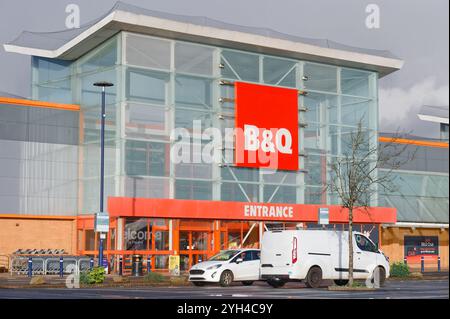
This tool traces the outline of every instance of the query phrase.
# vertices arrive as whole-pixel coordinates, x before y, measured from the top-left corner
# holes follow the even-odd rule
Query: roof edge
[[[353,67],[379,72],[381,77],[401,69],[404,64],[403,60],[365,53],[333,48],[328,48],[316,45],[243,32],[230,30],[209,26],[205,26],[158,17],[143,15],[124,11],[119,9],[112,12],[102,19],[56,50],[49,50],[20,46],[12,44],[4,44],[5,51],[9,52],[55,59],[73,60],[90,50],[82,48],[84,44],[89,41],[91,46],[93,45],[92,38],[103,31],[104,37],[111,36],[121,31],[126,31],[154,35],[165,36],[169,38],[182,39],[184,37],[196,39],[205,44],[222,45],[228,47],[248,50],[317,62],[326,62],[330,64],[349,66],[356,65]]]

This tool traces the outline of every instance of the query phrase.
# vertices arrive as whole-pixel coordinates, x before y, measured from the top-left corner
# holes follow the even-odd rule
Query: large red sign
[[[348,210],[336,205],[314,205],[296,204],[266,203],[233,202],[219,201],[195,200],[161,199],[114,197],[108,197],[108,211],[111,217],[137,217],[170,218],[237,220],[271,221],[298,222],[318,222],[319,208],[328,208],[329,212],[329,219],[330,223],[348,223]],[[367,209],[361,208],[354,210],[354,223],[396,223],[396,209],[383,207],[371,207]]]
[[[235,82],[235,113],[236,139],[235,164],[240,167],[265,168],[283,170],[299,170],[298,147],[298,90],[260,85],[240,82]]]

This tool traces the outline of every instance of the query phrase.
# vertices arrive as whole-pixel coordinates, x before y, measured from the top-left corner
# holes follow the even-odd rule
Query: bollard
[[[64,267],[63,261],[63,257],[61,255],[59,263],[60,265],[59,274],[61,278],[63,277]]]
[[[90,259],[90,270],[92,270],[94,266],[94,259],[92,256]]]
[[[424,256],[421,256],[421,272],[424,273],[425,272],[425,268],[424,265],[425,267],[424,262]]]
[[[123,274],[123,259],[121,256],[119,259],[119,276],[122,276]]]
[[[438,258],[438,272],[441,272],[441,259],[439,255]]]
[[[151,271],[151,261],[150,256],[147,256],[147,273],[150,273]]]
[[[29,257],[28,262],[28,277],[30,277],[31,279],[32,275],[32,257]]]

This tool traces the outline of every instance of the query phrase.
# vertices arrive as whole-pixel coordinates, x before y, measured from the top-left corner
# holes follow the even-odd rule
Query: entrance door
[[[185,271],[189,270],[192,266],[196,264],[207,260],[208,256],[212,249],[211,245],[212,237],[212,231],[185,231],[181,230],[179,234],[180,261],[181,270]]]

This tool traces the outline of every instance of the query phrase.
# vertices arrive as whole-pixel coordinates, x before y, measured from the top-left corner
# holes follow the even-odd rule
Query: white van
[[[281,287],[289,280],[304,280],[307,286],[313,288],[319,287],[322,279],[333,279],[337,285],[344,285],[348,283],[348,265],[349,261],[348,246],[348,232],[331,230],[284,230],[282,231],[268,231],[264,233],[261,245],[261,278],[274,287]],[[380,285],[382,285],[389,274],[389,260],[377,247],[373,242],[362,233],[353,232],[354,260],[354,279],[361,279],[373,278],[375,270],[379,270],[378,275]]]

